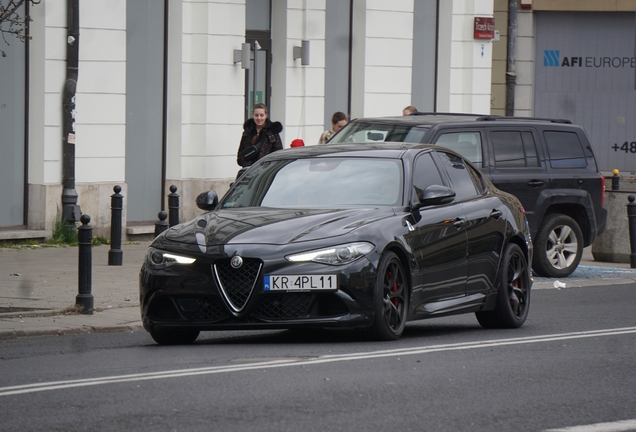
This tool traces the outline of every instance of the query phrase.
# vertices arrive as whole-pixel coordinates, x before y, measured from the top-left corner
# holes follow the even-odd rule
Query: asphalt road
[[[110,430],[257,431],[394,430],[442,431],[540,431],[585,425],[572,431],[636,430],[636,284],[533,291],[529,320],[521,330],[482,330],[472,314],[411,323],[398,342],[382,343],[369,341],[362,334],[346,332],[294,332],[284,331],[203,333],[192,347],[159,347],[145,332],[71,335],[0,341],[0,429],[4,431],[46,430],[51,431]]]

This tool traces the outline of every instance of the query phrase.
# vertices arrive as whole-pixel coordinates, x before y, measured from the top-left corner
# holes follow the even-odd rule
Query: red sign
[[[474,39],[494,39],[495,35],[495,27],[494,18],[490,17],[474,17]]]

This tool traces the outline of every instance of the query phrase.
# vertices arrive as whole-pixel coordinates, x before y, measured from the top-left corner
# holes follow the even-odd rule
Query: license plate
[[[294,290],[317,291],[333,291],[337,289],[337,275],[264,275],[264,290],[269,291],[287,291]]]

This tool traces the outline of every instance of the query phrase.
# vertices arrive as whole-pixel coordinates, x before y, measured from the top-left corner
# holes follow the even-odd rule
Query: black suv
[[[606,227],[607,211],[604,207],[605,178],[600,174],[588,137],[582,127],[573,124],[568,120],[462,114],[430,113],[415,113],[409,116],[377,118],[360,118],[351,121],[331,139],[329,143],[394,141],[438,144],[457,151],[485,173],[497,187],[516,196],[525,208],[535,247],[533,268],[537,274],[547,277],[567,277],[575,270],[581,259],[584,247],[591,245]]]

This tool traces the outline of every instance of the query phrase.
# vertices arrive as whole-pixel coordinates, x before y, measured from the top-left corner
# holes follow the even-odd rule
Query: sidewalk
[[[150,241],[122,245],[123,266],[108,266],[109,245],[92,247],[92,291],[95,311],[92,315],[62,313],[74,305],[78,294],[78,247],[47,247],[16,249],[0,248],[0,339],[5,339],[24,336],[106,331],[142,330],[139,307],[138,278],[140,268],[145,258],[145,254]]]
[[[18,249],[0,248],[0,339],[8,339],[25,336],[48,335],[89,332],[143,331],[140,319],[138,292],[138,276],[149,242],[122,245],[123,257],[123,266],[108,266],[109,244],[92,248],[92,289],[95,311],[92,315],[62,313],[64,310],[73,306],[78,292],[78,247],[46,247]],[[629,264],[596,262],[591,255],[591,248],[586,248],[583,259],[575,272],[569,277],[558,281],[565,284],[565,289],[584,286],[596,286],[636,282],[636,269],[631,269]],[[533,289],[555,289],[555,279],[535,277]]]
[[[554,289],[571,288],[589,286],[600,286],[618,284],[625,284],[636,283],[636,269],[630,268],[630,263],[621,263],[603,262],[595,261],[592,255],[591,246],[584,249],[584,253],[581,262],[573,274],[566,278],[559,279],[534,276],[534,280],[533,289]],[[560,285],[565,283],[565,288]]]

